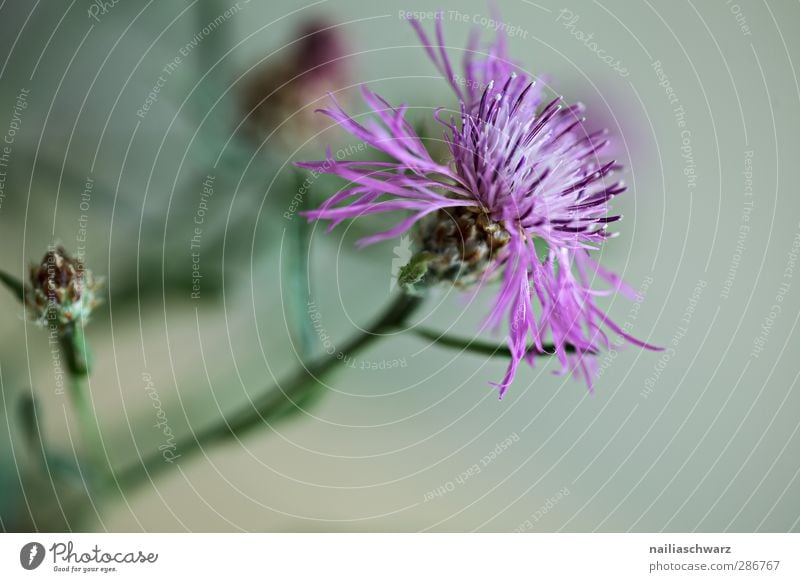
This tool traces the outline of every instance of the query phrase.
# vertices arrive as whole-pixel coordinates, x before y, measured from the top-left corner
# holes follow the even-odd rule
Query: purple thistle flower
[[[405,273],[406,279],[431,284],[445,280],[467,288],[500,277],[501,288],[486,323],[495,330],[509,319],[508,343],[512,357],[504,378],[496,385],[502,398],[523,358],[531,365],[544,350],[545,337],[551,337],[563,372],[580,373],[592,390],[593,356],[612,345],[606,329],[635,345],[654,350],[659,349],[625,334],[595,303],[595,296],[619,292],[633,299],[636,293],[590,257],[589,252],[611,236],[606,227],[622,215],[609,215],[609,202],[626,189],[622,182],[609,179],[617,164],[598,157],[608,141],[606,132],[587,133],[582,123],[583,105],[562,106],[561,97],[544,104],[539,86],[507,58],[506,40],[501,34],[481,59],[476,61],[477,37],[471,37],[463,64],[463,79],[459,82],[444,48],[441,21],[436,22],[436,43],[431,42],[418,21],[411,21],[427,53],[461,101],[460,121],[443,119],[441,108],[433,115],[444,127],[444,139],[453,158],[449,165],[434,162],[417,134],[404,118],[405,106],[396,108],[365,88],[362,96],[375,116],[362,125],[345,113],[332,96],[333,108],[320,110],[353,135],[394,160],[387,162],[333,160],[329,150],[326,161],[298,163],[312,171],[334,174],[350,182],[349,186],[327,200],[319,209],[304,214],[311,220],[329,220],[329,231],[344,220],[377,213],[407,211],[410,215],[388,230],[364,238],[357,243],[362,246],[396,237],[415,226],[417,253]],[[590,285],[595,278],[608,284],[608,291],[593,290]],[[536,250],[536,238],[546,244],[546,252]]]

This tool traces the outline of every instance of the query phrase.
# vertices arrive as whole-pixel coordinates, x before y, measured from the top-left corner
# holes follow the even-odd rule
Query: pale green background
[[[534,74],[548,73],[551,90],[589,105],[589,118],[612,129],[630,190],[614,204],[626,217],[601,258],[636,287],[653,277],[634,325],[636,335],[663,346],[674,340],[698,282],[706,281],[686,333],[647,399],[640,394],[661,356],[631,348],[620,353],[589,394],[581,382],[552,375],[553,362],[522,370],[503,402],[486,383],[501,378],[505,363],[432,347],[408,335],[381,342],[358,359],[406,358],[408,367],[387,371],[341,369],[329,379],[330,395],[307,416],[190,458],[117,504],[98,507],[97,530],[418,531],[628,531],[797,531],[800,514],[798,411],[798,268],[760,358],[749,355],[781,284],[799,223],[800,88],[793,60],[800,56],[800,6],[795,2],[739,2],[749,36],[726,2],[533,2],[500,1],[503,19],[529,33],[511,40],[511,53]],[[297,1],[252,1],[197,49],[173,76],[131,141],[139,108],[162,68],[225,4],[180,12],[189,3],[120,2],[91,29],[85,0],[67,6],[60,2],[11,2],[0,10],[1,77],[0,133],[4,133],[19,87],[31,88],[30,104],[15,145],[1,216],[1,267],[16,274],[41,254],[53,235],[74,247],[80,193],[97,151],[89,229],[90,266],[108,278],[112,292],[135,291],[137,254],[143,283],[156,292],[143,295],[141,310],[121,300],[100,312],[89,332],[98,365],[91,386],[111,459],[120,467],[161,444],[141,373],[152,374],[173,430],[182,434],[211,422],[297,365],[286,329],[278,266],[290,190],[270,184],[274,171],[246,145],[231,143],[220,169],[209,219],[221,230],[232,215],[225,300],[188,301],[188,293],[161,296],[162,249],[166,279],[188,280],[191,272],[187,243],[202,181],[238,121],[231,80],[289,40],[292,26],[305,16],[323,13],[340,24],[354,54],[355,77],[391,100],[426,109],[454,102],[399,10],[431,9],[425,2],[332,0],[307,7]],[[338,344],[377,312],[389,294],[393,242],[358,253],[342,227],[332,234],[314,232],[314,292],[326,329]],[[44,405],[48,438],[70,453],[66,399],[55,394],[46,337],[20,319],[20,309],[6,292],[0,295],[3,393],[9,412],[16,392],[33,384]],[[453,294],[428,303],[425,325],[471,335],[492,301],[490,292],[469,306]],[[652,62],[659,60],[686,113],[698,178],[695,190],[688,191],[679,129]],[[738,270],[727,298],[720,296],[736,250],[743,209],[745,152],[753,150],[753,208]],[[471,26],[447,17],[448,10],[489,16],[483,1],[443,3],[447,43],[457,56]],[[581,16],[575,26],[631,71],[626,79],[614,72],[557,20],[561,8]],[[462,485],[455,479],[512,434],[520,439]],[[632,305],[620,298],[600,301],[623,324]],[[193,96],[183,104],[208,65],[236,45]],[[425,503],[425,494],[451,482],[453,491]],[[4,480],[15,481],[15,465],[5,465]],[[255,224],[257,256],[249,255]],[[209,273],[218,256],[208,250]],[[565,487],[570,495],[548,504]],[[280,50],[266,61],[281,62]]]

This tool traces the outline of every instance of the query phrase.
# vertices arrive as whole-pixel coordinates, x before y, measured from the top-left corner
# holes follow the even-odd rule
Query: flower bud
[[[85,268],[82,262],[69,256],[62,246],[54,246],[49,249],[40,263],[32,267],[30,273],[30,284],[25,291],[25,301],[35,321],[43,326],[55,325],[60,327],[75,323],[82,324],[87,322],[90,314],[100,301],[97,295],[100,284],[94,280],[91,271]]]
[[[324,117],[314,114],[318,103],[325,98],[329,92],[336,92],[351,84],[351,73],[345,59],[349,51],[347,42],[339,28],[325,20],[314,20],[306,23],[298,30],[290,54],[279,63],[268,63],[249,74],[246,79],[242,103],[251,133],[260,140],[268,138],[279,146],[291,148],[300,147],[328,127]]]

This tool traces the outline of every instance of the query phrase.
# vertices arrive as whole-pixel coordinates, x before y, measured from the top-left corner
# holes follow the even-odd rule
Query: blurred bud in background
[[[321,18],[304,23],[297,32],[296,38],[287,49],[291,52],[287,58],[274,58],[260,67],[256,67],[246,78],[242,99],[243,115],[247,117],[249,133],[257,140],[266,140],[268,147],[288,149],[290,153],[310,141],[314,142],[317,134],[330,124],[330,120],[314,111],[326,102],[326,96],[348,86],[352,78],[347,59],[349,53],[348,46],[339,27],[327,20]]]

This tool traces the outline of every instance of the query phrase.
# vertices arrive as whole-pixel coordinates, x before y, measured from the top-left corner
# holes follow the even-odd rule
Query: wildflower
[[[87,322],[92,311],[99,303],[98,291],[100,284],[96,282],[90,270],[86,269],[81,261],[71,257],[62,246],[54,246],[49,249],[40,263],[32,267],[30,273],[30,285],[25,288],[24,295],[25,301],[34,320],[42,326],[53,325],[63,327],[73,324],[82,324]]]
[[[592,389],[593,355],[611,345],[606,328],[639,347],[657,349],[628,335],[595,304],[595,296],[618,292],[632,297],[636,294],[615,275],[601,267],[589,254],[611,235],[607,227],[622,216],[609,214],[609,202],[626,189],[622,182],[609,179],[619,165],[599,158],[608,141],[605,131],[589,133],[584,127],[581,104],[563,106],[560,97],[544,104],[538,84],[508,58],[505,39],[501,34],[482,59],[473,59],[478,47],[473,36],[459,80],[444,49],[441,21],[436,22],[436,43],[431,42],[418,22],[412,22],[427,53],[460,99],[460,120],[445,119],[440,108],[433,116],[444,128],[444,138],[453,160],[448,164],[436,163],[404,116],[406,106],[394,107],[365,88],[362,96],[375,116],[363,124],[350,117],[333,98],[332,108],[320,110],[351,134],[389,157],[391,161],[362,161],[334,160],[329,150],[325,160],[297,164],[314,171],[335,174],[351,184],[327,200],[319,209],[305,213],[310,220],[330,220],[329,231],[345,219],[396,211],[411,213],[392,228],[359,240],[361,247],[398,236],[413,228],[417,252],[400,275],[401,286],[412,291],[444,282],[468,288],[498,277],[502,285],[486,322],[496,330],[509,319],[508,343],[512,357],[504,378],[496,385],[502,398],[523,359],[531,365],[544,350],[545,337],[551,337],[563,372],[579,372]],[[595,279],[610,287],[603,292],[590,288]]]
[[[249,116],[249,128],[261,138],[274,139],[286,147],[299,147],[326,127],[318,116],[314,114],[312,105],[327,94],[349,84],[350,72],[346,64],[347,45],[338,29],[333,25],[323,20],[315,20],[307,23],[298,31],[289,57],[282,60],[280,65],[269,64],[256,70],[248,77],[243,97],[244,113]]]

